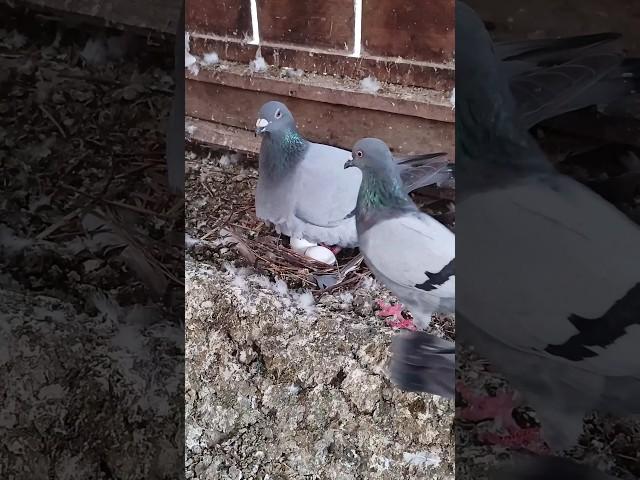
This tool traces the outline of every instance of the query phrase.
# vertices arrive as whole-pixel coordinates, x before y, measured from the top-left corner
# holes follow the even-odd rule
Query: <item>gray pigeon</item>
[[[455,236],[449,229],[417,208],[402,186],[402,180],[387,145],[379,139],[367,138],[358,141],[353,148],[352,158],[344,164],[344,168],[357,167],[362,173],[362,181],[358,192],[355,217],[357,232],[361,251],[367,264],[376,277],[410,308],[417,328],[423,329],[429,325],[433,312],[452,313],[455,307],[455,277],[454,273],[455,251]]]
[[[295,239],[344,247],[358,246],[354,212],[362,175],[357,169],[344,170],[343,165],[350,155],[349,151],[331,146],[307,141],[298,131],[293,116],[283,103],[271,101],[261,107],[256,125],[256,133],[262,135],[262,140],[259,161],[259,176],[255,199],[257,217],[275,225],[276,230]],[[409,157],[392,162],[390,169],[402,179],[400,187],[404,193],[426,185],[451,180],[451,171],[444,153],[426,155]]]
[[[601,197],[569,177],[557,173],[528,131],[527,124],[520,116],[510,85],[481,20],[465,3],[456,2],[457,32],[456,70],[459,78],[456,123],[457,153],[457,245],[468,257],[458,283],[457,339],[471,345],[513,384],[536,410],[544,438],[554,450],[574,446],[582,430],[584,413],[595,410],[624,414],[640,412],[640,358],[636,351],[640,341],[640,258],[637,251],[640,240],[640,228]]]

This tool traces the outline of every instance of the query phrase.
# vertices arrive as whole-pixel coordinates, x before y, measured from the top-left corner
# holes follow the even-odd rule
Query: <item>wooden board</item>
[[[24,3],[44,10],[62,12],[95,20],[99,18],[101,25],[119,27],[132,27],[143,30],[148,30],[175,35],[178,25],[181,10],[183,6],[183,0],[148,0],[140,1],[118,0],[25,0]]]
[[[185,128],[189,131],[188,138],[197,142],[208,145],[228,148],[239,152],[255,154],[259,153],[261,141],[261,138],[256,136],[253,132],[243,129],[220,124],[215,122],[206,121],[191,117],[185,117]]]
[[[252,35],[252,29],[250,0],[186,0],[186,22],[187,30],[207,34],[213,34],[223,36],[229,36],[242,38],[246,35]]]
[[[344,76],[358,80],[371,75],[381,81],[409,86],[417,86],[434,89],[443,92],[449,92],[455,86],[454,69],[443,65],[426,64],[351,57],[332,53],[314,52],[289,48],[277,48],[264,46],[260,47],[262,55],[269,65],[294,68],[321,74]],[[202,55],[207,52],[214,51],[227,60],[248,65],[255,57],[258,46],[207,38],[191,35],[191,52],[196,55]]]
[[[326,143],[348,149],[359,139],[366,136],[372,136],[380,138],[389,144],[393,151],[406,154],[423,152],[445,151],[451,154],[452,161],[454,156],[454,124],[429,120],[411,116],[289,97],[187,79],[186,88],[186,115],[199,119],[216,122],[224,125],[253,131],[258,110],[268,100],[279,100],[285,102],[295,116],[299,129],[309,140]]]
[[[424,95],[420,97],[418,93],[414,93],[410,99],[388,93],[372,94],[346,89],[343,82],[332,82],[324,81],[322,85],[315,85],[311,83],[303,83],[297,80],[251,75],[241,69],[234,71],[201,69],[197,75],[186,72],[186,77],[194,80],[219,84],[239,88],[275,94],[281,96],[293,97],[334,104],[370,109],[446,122],[454,122],[454,112],[449,103],[436,103],[434,98],[438,95]]]
[[[405,0],[401,2],[394,0],[363,0],[362,31],[363,51],[370,55],[394,57],[444,63],[452,62],[455,42],[455,21],[454,0]]]
[[[258,12],[258,22],[261,42],[291,43],[316,47],[325,47],[352,52],[354,43],[354,0],[261,0],[257,2]]]

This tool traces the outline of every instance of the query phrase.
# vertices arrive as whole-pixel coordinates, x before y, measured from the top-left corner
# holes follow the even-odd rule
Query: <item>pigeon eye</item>
[[[276,110],[275,114],[275,118],[277,119],[281,118],[282,114],[281,110],[277,109],[279,110]]]
[[[359,157],[363,157],[363,152],[360,150],[356,152],[356,156]]]

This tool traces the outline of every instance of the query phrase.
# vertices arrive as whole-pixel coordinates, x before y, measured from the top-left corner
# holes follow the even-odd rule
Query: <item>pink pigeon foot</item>
[[[330,250],[333,254],[337,256],[339,254],[342,249],[342,247],[338,245],[330,245],[322,244],[320,245],[324,246]]]
[[[514,421],[512,413],[515,407],[512,393],[502,392],[494,397],[477,395],[464,385],[458,383],[457,390],[468,405],[460,410],[460,418],[471,421],[477,421],[495,419],[497,424],[507,433],[503,435],[487,432],[478,436],[481,441],[500,446],[517,449],[525,449],[537,453],[548,453],[549,449],[542,438],[539,427],[522,428]]]
[[[392,328],[397,329],[405,329],[415,331],[416,328],[413,322],[412,318],[405,318],[402,313],[403,305],[398,303],[394,305],[386,304],[378,299],[377,304],[381,309],[377,314],[378,317],[393,317],[391,318],[385,319],[386,324]]]

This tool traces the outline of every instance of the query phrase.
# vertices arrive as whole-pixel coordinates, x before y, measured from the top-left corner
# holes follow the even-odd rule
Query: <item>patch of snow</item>
[[[256,72],[262,72],[267,70],[269,66],[261,55],[260,49],[257,49],[255,60],[252,60],[249,65],[251,71],[255,73]]]
[[[381,88],[381,84],[372,76],[368,76],[360,81],[360,89],[367,93],[374,93],[378,92]]]
[[[270,279],[263,275],[253,275],[249,278],[251,282],[256,284],[265,289],[271,290],[272,285]]]
[[[6,252],[11,253],[19,253],[24,249],[32,245],[34,241],[30,239],[20,238],[15,235],[13,230],[4,224],[0,224],[0,245]]]
[[[186,56],[185,59],[185,65],[189,72],[193,75],[198,75],[200,67],[198,61],[197,57],[194,56],[189,54],[189,60]]]
[[[343,302],[349,304],[353,302],[353,294],[350,292],[343,292],[339,294],[338,297],[342,303]]]
[[[439,455],[423,451],[419,451],[421,452],[411,453],[403,452],[403,460],[410,465],[414,465],[418,466],[422,465],[427,466],[437,466],[441,463],[441,459]]]
[[[10,48],[14,48],[19,49],[23,47],[27,44],[27,37],[16,30],[13,30],[9,36],[5,37],[2,43],[6,44]]]
[[[388,458],[374,454],[373,453],[370,463],[372,467],[379,473],[387,470],[390,468],[392,461]]]
[[[294,294],[294,297],[298,306],[303,309],[308,313],[315,311],[315,301],[311,292],[308,291],[301,294]]]
[[[211,52],[204,54],[204,56],[201,64],[209,66],[211,65],[215,65],[219,63],[219,57],[217,53],[215,52]]]
[[[193,135],[197,129],[197,127],[196,126],[192,124],[187,124],[189,125],[185,125],[185,131],[189,136],[193,136]]]
[[[201,437],[204,431],[203,429],[188,422],[185,427],[186,432],[185,433],[185,445],[188,450],[192,450],[195,447],[199,445]]]
[[[235,153],[233,154],[223,154],[218,160],[218,165],[222,167],[229,167],[234,166],[238,164],[241,158],[240,154]]]
[[[189,234],[185,233],[185,248],[191,248],[196,245],[200,243],[202,242],[198,239],[190,236]]]
[[[198,58],[190,53],[190,34],[187,32],[185,32],[185,68],[189,70],[193,75],[197,75],[199,73],[199,69]]]
[[[80,52],[80,56],[88,65],[101,65],[107,62],[107,47],[103,38],[89,38],[85,44],[84,49]]]
[[[285,76],[292,78],[299,78],[303,76],[304,74],[304,70],[300,69],[296,69],[289,67],[284,67],[284,72]]]
[[[288,294],[289,290],[287,285],[285,281],[281,279],[277,279],[273,286],[273,290],[277,293],[283,296]]]
[[[116,300],[106,293],[102,292],[96,292],[92,295],[91,299],[95,308],[105,317],[115,323],[120,317],[122,313],[121,307]]]
[[[287,393],[290,395],[294,396],[296,395],[300,392],[301,388],[298,386],[294,384],[293,384],[287,387]]]
[[[365,277],[362,281],[362,288],[367,290],[371,290],[378,289],[379,285],[375,278],[371,276],[372,277]]]

